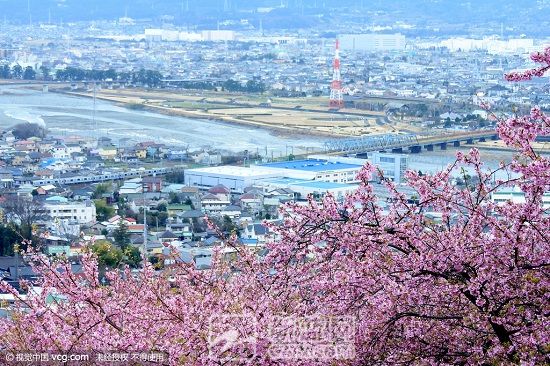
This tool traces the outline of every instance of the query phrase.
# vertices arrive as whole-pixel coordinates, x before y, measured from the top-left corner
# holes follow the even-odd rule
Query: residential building
[[[81,224],[92,224],[96,222],[96,209],[94,204],[92,201],[80,202],[72,202],[65,200],[51,200],[45,202],[43,206],[44,213],[52,219],[50,220],[73,220]]]

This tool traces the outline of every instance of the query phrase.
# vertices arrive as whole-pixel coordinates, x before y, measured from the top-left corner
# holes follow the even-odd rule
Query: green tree
[[[224,90],[229,91],[243,91],[244,88],[243,88],[239,82],[232,79],[227,79],[229,80],[224,81],[223,86]]]
[[[23,68],[18,64],[17,64],[12,67],[12,69],[11,74],[13,78],[19,79],[22,77],[23,73]]]
[[[94,201],[96,208],[97,221],[105,221],[114,216],[115,212],[114,208],[107,204],[105,200],[101,199],[96,199]]]
[[[31,66],[27,66],[24,70],[22,77],[25,80],[34,80],[36,77],[36,72]]]
[[[149,256],[148,260],[155,269],[160,269],[164,268],[164,263],[163,258],[157,255],[151,255],[153,256]]]
[[[14,136],[18,139],[26,139],[30,137],[38,137],[42,138],[46,136],[47,132],[46,128],[40,125],[34,123],[24,122],[25,123],[20,123],[16,125],[12,128],[12,132]]]
[[[158,213],[158,225],[161,226],[161,227],[166,225],[167,220],[169,216],[167,212],[163,211],[162,211]]]
[[[189,206],[194,210],[195,208],[195,206],[193,202],[190,197],[187,197],[184,203],[185,204]]]
[[[113,69],[109,69],[105,71],[104,75],[106,79],[109,79],[116,80],[118,76],[116,71]]]
[[[162,79],[162,75],[160,72],[151,70],[147,70],[146,73],[146,84],[151,87],[155,87],[160,85]]]
[[[56,80],[62,81],[67,80],[67,75],[66,70],[57,70],[55,76]]]
[[[248,92],[257,93],[263,93],[266,89],[266,88],[265,84],[260,81],[253,80],[249,80],[246,84],[245,90]]]
[[[128,246],[130,243],[130,236],[127,225],[123,219],[119,220],[118,226],[113,232],[113,237],[116,245],[120,247],[121,249],[125,250]]]
[[[169,195],[169,202],[172,204],[177,204],[181,203],[181,202],[180,198],[178,194],[174,192],[170,192]]]
[[[17,227],[12,225],[6,225],[0,224],[0,256],[12,256],[14,253],[14,245],[19,242],[22,238],[19,233]]]
[[[238,233],[238,228],[231,218],[229,216],[225,215],[224,214],[223,219],[222,226],[221,226],[224,232],[231,233],[235,232]]]
[[[122,250],[116,247],[110,242],[106,240],[97,240],[91,247],[92,252],[96,255],[98,259],[98,263],[103,269],[108,268],[116,268],[121,262],[123,258],[123,254]]]
[[[48,219],[48,218],[43,211],[42,203],[34,198],[30,199],[16,196],[9,196],[3,203],[3,213],[7,221],[13,223],[18,223],[14,226],[11,226],[17,230],[19,236],[18,240],[26,239],[31,241],[30,244],[34,246],[38,244],[38,238],[36,238],[34,234],[36,231],[36,224],[38,221]],[[22,241],[21,249],[26,249],[27,241]]]
[[[39,67],[42,75],[42,79],[45,80],[49,80],[50,78],[50,68],[44,65],[43,65]]]
[[[2,65],[4,66],[0,67],[0,78],[6,79],[10,79],[11,77],[11,70],[9,66],[10,65]]]
[[[133,268],[138,268],[142,260],[141,254],[139,249],[130,245],[123,250],[123,263],[124,263]]]
[[[166,182],[174,183],[179,184],[184,184],[185,182],[185,180],[184,175],[182,171],[178,171],[174,172],[171,172],[166,174],[165,177]]]
[[[101,183],[97,185],[96,186],[94,190],[93,196],[91,196],[95,199],[99,199],[102,198],[103,194],[104,194],[110,191],[112,186],[110,182],[108,183]]]

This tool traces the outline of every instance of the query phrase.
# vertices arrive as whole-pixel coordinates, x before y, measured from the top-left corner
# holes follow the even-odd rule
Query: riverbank
[[[96,99],[110,102],[129,109],[140,110],[176,117],[183,117],[198,120],[206,120],[226,123],[254,128],[260,130],[266,130],[277,136],[284,137],[295,138],[300,136],[331,137],[336,137],[331,134],[319,131],[283,126],[275,126],[271,124],[248,120],[244,120],[227,116],[215,115],[194,110],[177,109],[148,103],[146,99],[134,99],[100,95],[96,95]],[[58,93],[73,96],[88,98],[94,97],[89,93],[70,91],[59,89],[50,89],[50,92]]]
[[[265,129],[280,136],[294,137],[299,136],[310,136],[330,138],[345,138],[401,132],[409,132],[410,126],[392,126],[378,122],[384,116],[383,112],[368,111],[359,113],[355,110],[342,110],[337,113],[330,112],[322,103],[323,99],[315,98],[281,98],[265,103],[259,96],[209,92],[184,94],[163,90],[121,89],[104,89],[96,92],[96,99],[112,102],[127,108],[145,110],[166,115],[217,121],[243,126]],[[53,85],[49,91],[69,95],[90,98],[94,97],[91,90],[72,90],[66,87]]]
[[[183,136],[190,135],[190,126],[180,129],[181,124],[165,123],[166,117],[183,118],[194,121],[192,128],[204,130],[204,140],[207,141],[212,132],[213,123],[218,130],[222,125],[249,130],[243,136],[252,141],[259,139],[265,140],[264,145],[269,144],[269,136],[291,140],[290,145],[299,145],[306,141],[317,140],[316,146],[322,146],[323,140],[346,137],[320,132],[315,129],[306,129],[295,126],[275,125],[240,119],[223,115],[231,106],[242,115],[244,110],[249,111],[259,109],[252,107],[241,107],[247,103],[252,104],[257,96],[242,95],[234,104],[225,102],[222,98],[227,98],[228,94],[207,93],[194,95],[182,95],[169,91],[145,91],[146,95],[140,90],[121,90],[106,90],[107,95],[101,93],[97,96],[98,106],[106,102],[110,105],[127,110],[130,115],[141,111],[159,116],[165,116],[157,121],[144,124],[140,129],[155,130],[164,136],[168,130]],[[70,98],[76,97],[82,101],[75,104],[82,104],[89,108],[93,105],[89,100],[93,97],[92,93],[80,90],[74,91],[69,90],[67,86],[57,85],[50,89],[51,93],[43,93],[40,85],[24,87],[49,99],[57,99],[56,94],[65,95]],[[134,134],[135,130],[124,124],[111,125],[104,123],[99,126],[108,134],[129,135]],[[463,147],[475,147],[481,150],[494,151],[513,151],[498,141],[489,141]],[[550,153],[550,143],[536,143],[536,150],[546,154]],[[83,124],[86,116],[81,114],[61,117],[67,120],[81,119]],[[16,95],[21,94],[16,88],[6,93]],[[186,110],[190,105],[195,106],[195,110]],[[288,106],[297,101],[290,99]],[[315,99],[312,104],[321,102]],[[189,99],[194,102],[182,102]],[[203,102],[208,97],[208,103]],[[165,139],[171,139],[169,134]],[[122,91],[124,95],[117,95]],[[206,112],[199,108],[207,109]],[[310,104],[305,107],[310,108]],[[118,131],[113,132],[113,128]]]

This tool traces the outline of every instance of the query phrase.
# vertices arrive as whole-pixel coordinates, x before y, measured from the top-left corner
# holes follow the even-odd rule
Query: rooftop
[[[229,194],[230,192],[230,190],[228,188],[221,184],[219,184],[209,189],[208,192],[214,194]]]
[[[330,162],[325,160],[313,159],[308,159],[304,160],[289,161],[268,163],[267,164],[260,165],[264,167],[283,169],[287,169],[307,171],[316,171],[314,172],[332,170],[351,169],[355,168],[360,169],[362,165],[337,162]]]
[[[317,181],[301,181],[303,182],[298,182],[291,185],[297,186],[301,186],[311,188],[326,189],[347,188],[357,188],[357,185],[344,184],[340,183],[327,182]]]
[[[193,173],[202,173],[211,174],[232,176],[249,177],[266,177],[273,176],[279,173],[278,171],[272,169],[268,169],[263,166],[253,166],[249,167],[233,166],[221,166],[201,168],[191,169],[185,171],[186,174]]]
[[[262,181],[266,183],[274,185],[285,185],[291,189],[293,186],[297,186],[310,188],[325,189],[350,188],[357,188],[357,185],[352,184],[338,183],[319,181],[311,180],[307,180],[288,178],[283,178],[279,179],[267,179]]]

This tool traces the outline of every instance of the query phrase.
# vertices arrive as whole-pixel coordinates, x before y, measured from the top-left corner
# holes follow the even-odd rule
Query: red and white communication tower
[[[333,63],[333,78],[331,84],[330,96],[329,103],[329,108],[334,109],[339,109],[344,107],[344,104],[342,90],[342,86],[340,68],[339,43],[337,38],[335,45],[335,55]]]

